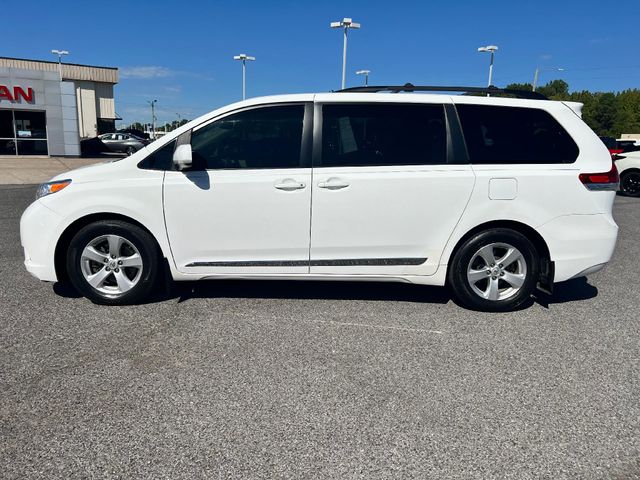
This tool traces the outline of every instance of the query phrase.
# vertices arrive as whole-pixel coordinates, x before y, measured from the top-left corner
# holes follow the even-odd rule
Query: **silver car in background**
[[[107,147],[108,151],[119,153],[124,153],[128,155],[131,155],[146,146],[149,142],[149,141],[128,133],[107,133],[99,136],[100,141]]]

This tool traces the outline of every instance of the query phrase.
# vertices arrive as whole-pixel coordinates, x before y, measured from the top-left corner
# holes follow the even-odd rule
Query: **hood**
[[[50,181],[56,181],[70,179],[76,183],[81,183],[95,181],[105,180],[116,177],[121,177],[123,172],[136,167],[134,166],[148,154],[147,146],[134,154],[128,157],[118,160],[107,160],[104,162],[80,167],[54,176]]]

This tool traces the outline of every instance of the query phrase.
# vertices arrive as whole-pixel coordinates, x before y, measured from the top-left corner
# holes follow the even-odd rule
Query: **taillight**
[[[616,167],[614,163],[612,163],[612,168],[608,172],[598,173],[585,173],[579,174],[579,178],[586,188],[593,191],[614,191],[618,190],[619,184],[619,175]]]

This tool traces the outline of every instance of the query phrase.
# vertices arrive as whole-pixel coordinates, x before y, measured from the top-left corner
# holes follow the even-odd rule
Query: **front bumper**
[[[612,217],[607,214],[595,214],[591,215],[570,215],[559,217],[537,228],[539,232],[545,240],[550,252],[551,259],[555,264],[554,282],[559,282],[586,275],[601,270],[610,260],[616,245],[618,233],[618,227]]]
[[[55,270],[55,249],[63,223],[62,217],[47,207],[37,199],[24,212],[20,221],[20,235],[25,257],[24,263],[27,271],[40,280],[54,282],[58,280]]]

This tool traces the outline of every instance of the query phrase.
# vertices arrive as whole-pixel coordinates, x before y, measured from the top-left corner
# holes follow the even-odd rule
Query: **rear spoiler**
[[[582,118],[582,111],[584,104],[580,102],[578,102],[564,101],[563,103],[572,110],[575,114],[581,118]]]

